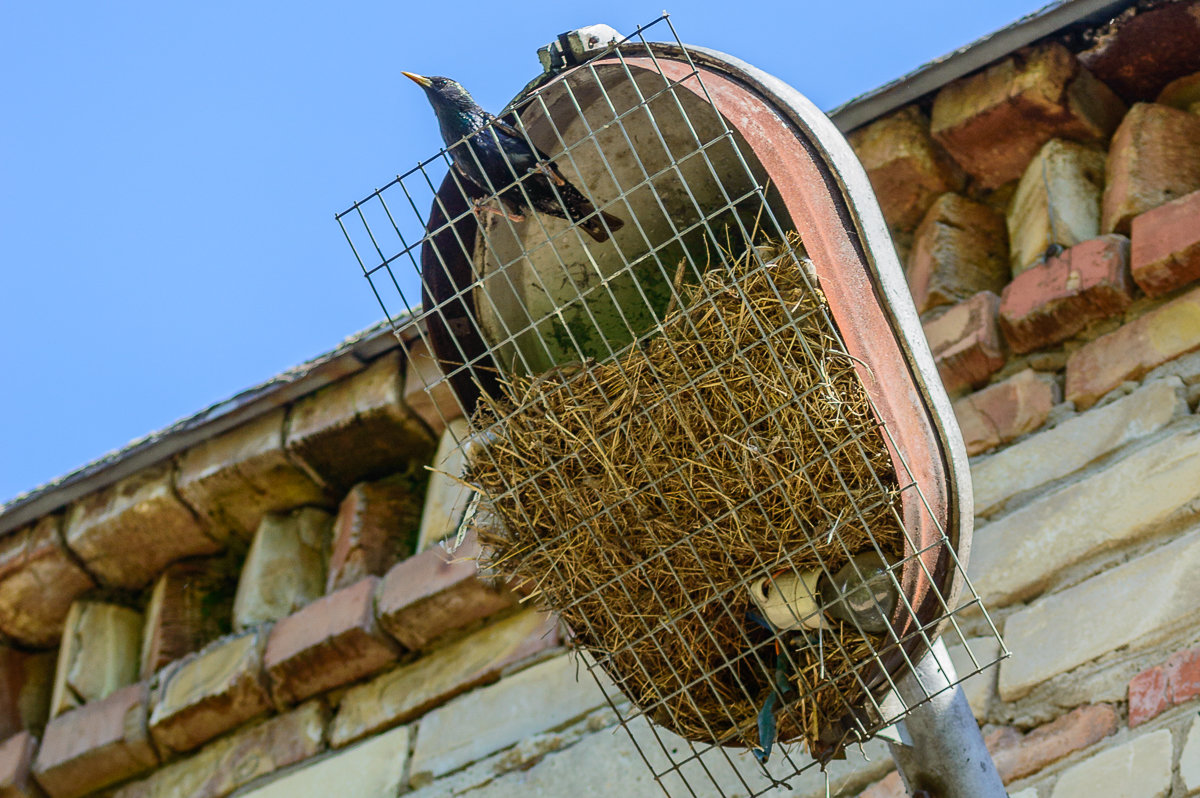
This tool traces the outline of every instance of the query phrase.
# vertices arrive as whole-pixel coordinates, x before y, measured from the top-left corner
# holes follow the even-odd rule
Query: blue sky
[[[422,92],[398,74],[403,70],[456,77],[486,107],[496,111],[540,71],[535,50],[564,30],[602,21],[624,31],[658,16],[660,6],[622,0],[586,4],[527,0],[517,3],[379,2],[35,3],[0,1],[0,465],[0,503],[321,352],[382,316],[332,215],[437,149],[437,128]],[[1038,8],[1039,0],[778,2],[685,2],[668,8],[683,41],[728,52],[782,78],[827,110]]]

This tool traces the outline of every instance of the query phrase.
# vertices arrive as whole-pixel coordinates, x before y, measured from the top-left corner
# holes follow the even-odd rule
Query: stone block
[[[1080,61],[1128,101],[1150,100],[1170,81],[1177,77],[1200,69],[1200,53],[1195,42],[1200,39],[1200,4],[1193,2],[1165,3],[1157,9],[1136,11],[1132,16],[1123,15],[1108,30],[1104,31],[1095,45],[1079,54]]]
[[[1129,241],[1121,235],[1107,235],[1078,244],[1055,257],[1022,272],[1004,289],[999,310],[999,326],[1014,352],[1025,353],[1066,341],[1092,323],[1124,312],[1133,302],[1134,288],[1129,269]]]
[[[140,678],[147,679],[162,667],[195,651],[229,631],[235,575],[227,558],[206,558],[181,561],[168,567],[156,582],[146,609],[140,653]]]
[[[120,688],[138,680],[140,643],[143,620],[141,613],[123,606],[101,602],[77,601],[69,612],[59,652],[50,709],[50,718],[78,706],[104,698]]]
[[[260,629],[248,633],[220,640],[171,666],[160,674],[149,722],[150,732],[160,749],[178,752],[192,750],[219,735],[269,711],[271,704],[262,674],[262,658],[265,635]]]
[[[1060,392],[1053,376],[1026,369],[1009,378],[955,401],[953,407],[969,455],[976,455],[1038,429],[1047,419],[1051,410],[1060,399]]]
[[[31,775],[32,766],[37,747],[37,741],[29,731],[21,731],[10,736],[0,744],[0,797],[5,798],[41,798],[45,795]]]
[[[1060,775],[1050,794],[1051,798],[1075,798],[1079,796],[1119,795],[1123,798],[1165,798],[1171,790],[1172,772],[1172,739],[1170,730],[1162,729],[1133,739],[1125,743],[1100,752],[1069,768]]]
[[[460,405],[441,369],[423,340],[417,340],[409,351],[405,366],[404,401],[427,425],[434,436],[439,436],[449,422],[463,415]]]
[[[1189,292],[1124,325],[1116,330],[1092,341],[1072,353],[1067,363],[1065,383],[1065,398],[1085,410],[1106,394],[1127,381],[1138,379],[1154,368],[1200,348],[1200,288]]]
[[[241,630],[286,617],[324,594],[332,518],[328,513],[316,508],[303,508],[288,514],[267,514],[259,526],[242,567],[233,607],[233,625],[235,630]]]
[[[421,517],[418,544],[419,550],[424,550],[445,540],[456,532],[473,492],[457,480],[465,471],[467,458],[465,452],[467,436],[471,433],[466,419],[458,419],[449,423],[442,435],[431,466],[432,470]]]
[[[1090,143],[1105,143],[1126,110],[1123,102],[1085,69],[1065,47],[1055,42],[1025,48],[975,73],[944,86],[933,101],[931,133],[983,188],[994,188],[1020,177],[1037,151],[1050,139],[1059,138]]]
[[[1188,795],[1194,794],[1200,790],[1200,721],[1194,718],[1189,727],[1184,744],[1180,753],[1179,764],[1180,775]]]
[[[392,798],[401,792],[410,743],[410,733],[408,727],[401,727],[295,770],[262,786],[243,792],[244,798],[327,798],[332,795],[346,794],[350,786],[355,798]]]
[[[988,206],[951,192],[936,198],[916,230],[906,272],[909,286],[919,313],[924,313],[938,306],[951,305],[983,291],[999,292],[1009,279],[1007,246],[1003,214]]]
[[[929,119],[916,105],[908,105],[849,134],[849,141],[867,173],[889,227],[896,230],[910,231],[916,227],[936,198],[947,192],[959,192],[965,184],[965,174],[959,166],[931,136]]]
[[[1005,641],[1014,656],[1001,663],[999,690],[1002,700],[1011,701],[1021,698],[1042,682],[1074,669],[1106,653],[1127,647],[1132,651],[1151,644],[1193,618],[1200,601],[1200,581],[1193,578],[1200,565],[1200,532],[1192,531],[1160,547],[1058,593],[1043,598],[1009,616],[1005,624]],[[1061,645],[1062,640],[1069,640],[1071,645]]]
[[[212,527],[228,530],[248,542],[266,512],[281,512],[305,505],[322,505],[329,502],[329,497],[313,476],[290,458],[284,446],[284,425],[286,409],[279,408],[218,436],[201,442],[185,451],[179,458],[176,484],[181,497],[199,514],[208,519]]]
[[[527,610],[488,626],[364,684],[350,688],[343,696],[330,735],[331,744],[338,747],[384,729],[416,718],[428,710],[473,687],[496,680],[506,668],[558,646],[557,623],[555,617],[533,610]]]
[[[379,358],[361,371],[328,386],[294,404],[288,417],[286,448],[339,493],[343,493],[356,483],[380,478],[405,469],[410,463],[425,463],[432,453],[435,441],[426,423],[404,403],[403,365],[400,353],[394,350]]]
[[[40,732],[48,720],[50,699],[54,682],[56,652],[28,652],[5,646],[0,646],[0,740],[13,735],[24,729]]]
[[[509,676],[494,684],[463,695],[422,716],[412,759],[409,780],[416,784],[456,769],[537,733],[557,728],[606,704],[605,697],[585,668],[571,656],[564,655],[546,661]]]
[[[221,547],[206,533],[206,528],[177,496],[172,484],[171,464],[165,463],[141,471],[74,503],[67,512],[65,524],[66,544],[80,559],[91,574],[99,579],[104,586],[127,589],[139,589],[148,583],[171,562],[188,557],[216,553]]]
[[[1159,296],[1184,286],[1200,278],[1200,191],[1196,191],[1134,217],[1131,224],[1132,234],[1131,268],[1133,279],[1148,296]]]
[[[1012,272],[1015,276],[1044,259],[1051,247],[1069,248],[1099,235],[1101,199],[1105,175],[1105,154],[1097,149],[1071,141],[1052,139],[1043,146],[1024,171],[1006,215]]]
[[[1119,722],[1117,711],[1109,704],[1094,704],[1080,707],[1021,736],[1017,739],[992,751],[993,761],[1003,781],[1007,783],[1026,777],[1071,754],[1091,746],[1116,732]]]
[[[190,757],[179,760],[156,771],[147,779],[124,786],[115,793],[114,798],[220,798],[261,777],[313,757],[324,749],[323,730],[328,714],[319,701],[307,703],[292,711],[214,741]]]
[[[428,476],[424,470],[413,469],[376,482],[360,483],[352,488],[343,501],[333,525],[332,542],[326,593],[351,585],[368,576],[382,576],[393,564],[411,555],[421,522],[422,497],[426,491]]]
[[[1140,540],[1178,510],[1200,497],[1200,430],[1194,424],[1153,445],[1136,451],[1102,471],[1048,494],[975,531],[969,574],[987,606],[997,607],[1028,598],[1042,591],[1060,571],[1099,553]],[[1137,484],[1137,491],[1127,489]]]
[[[1200,102],[1200,72],[1195,72],[1175,79],[1165,86],[1156,98],[1155,103],[1172,107],[1187,111],[1193,106]]]
[[[1072,418],[1051,429],[1017,443],[1002,451],[973,463],[972,476],[977,514],[987,514],[1011,497],[1069,475],[1095,460],[1133,441],[1160,430],[1174,419],[1187,412],[1179,379],[1169,377],[1148,383],[1131,394],[1112,403]]]
[[[59,642],[70,606],[77,597],[94,586],[94,582],[64,549],[60,540],[60,516],[46,516],[31,526],[18,530],[0,541],[0,632],[21,644],[36,647],[47,647]],[[47,590],[46,585],[53,585],[55,590]]]
[[[268,639],[263,665],[271,683],[274,699],[281,704],[294,703],[333,688],[353,682],[379,671],[397,658],[400,649],[375,623],[374,598],[379,578],[369,577],[356,584],[332,593],[275,624]]]
[[[984,291],[952,307],[944,314],[922,325],[947,392],[955,393],[982,386],[991,375],[1001,368],[1005,361],[1004,347],[997,324],[999,298],[992,292]]]
[[[34,778],[52,798],[78,798],[134,776],[156,766],[158,758],[146,730],[148,691],[145,682],[122,688],[103,699],[72,710],[52,720],[47,726],[33,766]]]
[[[1133,106],[1122,122],[1111,142],[1106,167],[1107,181],[1103,197],[1101,232],[1130,233],[1132,219],[1138,215],[1173,200],[1200,189],[1200,117],[1171,107],[1149,103],[1140,103]]]
[[[995,664],[1000,655],[1000,645],[996,637],[990,636],[967,638],[960,644],[948,645],[947,650],[957,675],[962,681],[960,685],[975,717],[981,720],[986,718],[992,700],[995,694],[998,669]]]
[[[1128,726],[1133,728],[1159,715],[1170,706],[1166,672],[1163,666],[1156,666],[1140,673],[1130,680],[1127,697],[1128,703]]]
[[[550,751],[501,775],[489,774],[484,788],[480,783],[458,785],[458,773],[411,793],[412,798],[485,795],[489,798],[525,798],[529,796],[568,796],[578,794],[632,798],[660,798],[665,794],[715,798],[719,796],[776,795],[792,798],[824,798],[828,795],[852,796],[893,767],[886,745],[878,738],[847,750],[845,759],[830,762],[825,773],[794,745],[772,758],[767,770],[776,778],[785,778],[789,789],[773,784],[748,751],[695,746],[663,729],[652,729],[643,717],[633,717],[626,730],[604,729],[588,734],[560,752]],[[654,773],[662,774],[662,786],[655,780]]]
[[[479,576],[476,559],[479,555],[479,546],[474,534],[469,534],[453,554],[439,546],[429,549],[394,566],[383,579],[377,597],[377,614],[382,628],[411,650],[421,649],[437,638],[513,605],[516,600],[508,590],[487,585]]]

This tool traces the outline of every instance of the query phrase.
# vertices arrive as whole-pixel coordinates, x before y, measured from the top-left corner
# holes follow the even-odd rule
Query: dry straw
[[[497,523],[476,523],[487,569],[530,585],[542,603],[560,614],[576,638],[635,705],[657,722],[694,741],[732,745],[757,744],[756,715],[771,689],[777,652],[784,652],[790,684],[778,720],[781,741],[801,739],[826,756],[849,709],[862,703],[867,657],[885,643],[840,624],[817,635],[775,635],[751,622],[748,582],[781,569],[839,569],[852,554],[877,547],[893,563],[904,556],[893,467],[853,359],[830,332],[823,296],[807,287],[795,233],[705,273],[700,285],[678,290],[658,335],[607,362],[581,364],[505,383],[506,398],[485,401],[472,426],[490,432],[489,443],[475,450],[466,480],[478,488]]]

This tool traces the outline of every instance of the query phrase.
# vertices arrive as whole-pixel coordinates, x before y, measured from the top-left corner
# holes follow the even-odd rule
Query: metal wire
[[[569,394],[601,388],[594,365],[603,364],[626,378],[628,356],[658,340],[689,377],[683,385],[661,386],[668,417],[681,420],[694,412],[713,425],[733,392],[723,361],[704,350],[700,362],[688,362],[663,333],[664,318],[689,295],[699,306],[719,301],[703,278],[712,261],[748,257],[744,279],[771,274],[757,241],[786,241],[791,228],[754,154],[720,114],[693,59],[665,14],[583,65],[519,98],[501,117],[552,159],[596,207],[624,219],[625,228],[604,244],[594,244],[572,223],[528,210],[522,222],[475,203],[479,190],[454,168],[451,149],[480,156],[462,141],[421,162],[335,217],[394,330],[415,327],[443,370],[423,387],[432,395],[455,395],[458,413],[470,419],[470,433],[457,442],[468,459],[495,460],[487,442],[502,438],[520,406],[501,418],[477,412],[474,399],[507,379],[577,371],[554,385]],[[864,464],[876,494],[910,493],[934,514],[886,424],[865,425],[848,417],[831,392],[829,419],[804,418],[816,450],[795,473],[775,473],[764,483],[735,458],[732,467],[755,491],[607,580],[573,588],[571,605],[596,607],[601,616],[577,618],[579,640],[603,640],[601,629],[622,628],[624,644],[614,651],[591,647],[585,659],[641,756],[668,795],[763,795],[819,762],[792,745],[779,746],[768,767],[741,750],[755,721],[743,708],[763,702],[763,684],[745,680],[744,673],[768,674],[798,667],[798,656],[819,658],[818,683],[786,699],[778,712],[780,728],[800,723],[795,708],[837,680],[823,668],[827,657],[847,664],[842,675],[853,687],[837,691],[847,727],[838,747],[865,740],[915,707],[895,698],[897,673],[914,665],[909,650],[926,650],[935,627],[970,660],[961,680],[997,661],[971,649],[971,636],[999,639],[945,533],[932,544],[912,539],[894,503],[853,501],[838,514],[824,506],[818,474],[852,497],[846,477],[827,468],[839,456]],[[743,512],[767,513],[766,496],[784,496],[789,511],[815,531],[803,554],[816,559],[821,578],[833,580],[838,561],[853,562],[844,528],[864,529],[871,550],[888,561],[887,576],[910,616],[918,615],[898,581],[901,567],[918,566],[936,594],[938,612],[901,637],[893,628],[876,637],[857,627],[867,656],[848,649],[843,635],[818,629],[815,640],[755,632],[746,617],[750,585],[766,574],[801,576],[796,552],[757,551],[737,584],[719,584],[710,573],[680,572],[678,555],[700,559],[700,538]],[[856,369],[827,307],[819,306],[772,328],[748,313],[757,341],[732,353],[732,362],[764,350],[780,376],[796,366],[775,352],[775,341],[800,340],[808,366],[824,379],[753,418],[738,408],[736,437],[757,429],[790,440],[780,415],[833,383],[826,369]],[[663,468],[638,456],[642,482],[635,491],[545,538],[547,546],[579,536],[598,542],[599,528],[641,511],[645,498],[670,506],[661,484],[684,474],[685,465]],[[733,649],[711,625],[702,624],[702,643],[724,654],[716,668],[665,643],[685,620],[713,616],[731,620],[739,635]],[[943,548],[967,587],[958,605],[949,606],[922,554]],[[505,496],[534,495],[508,523],[537,524],[544,472],[511,479]],[[511,183],[485,186],[483,205],[499,208],[497,196],[516,190],[530,209],[533,174],[520,174],[509,164]],[[680,706],[698,715],[705,731],[687,740],[658,722]],[[597,597],[615,595],[637,607],[631,583],[651,584],[645,611],[623,618]],[[882,548],[872,528],[882,516],[906,536],[902,560]],[[867,448],[882,435],[901,463],[895,475],[877,473]],[[799,482],[827,517],[807,519],[784,487]],[[665,65],[646,37],[649,31],[667,34],[679,56]],[[659,688],[652,701],[632,702],[621,691],[641,678]],[[824,355],[811,349],[799,331],[806,325],[817,325],[831,345]],[[646,574],[669,578],[685,606],[677,610]],[[689,452],[690,462],[712,463],[730,444],[716,444]],[[655,406],[638,411],[635,420],[662,435]],[[574,457],[567,453],[545,467],[564,481]],[[543,580],[574,585],[560,566],[552,563]],[[655,671],[632,651],[651,650],[666,670]],[[821,289],[807,269],[799,277],[811,296]],[[826,443],[820,428],[834,425],[841,433],[836,444]],[[707,536],[732,561],[732,542]],[[740,281],[726,288],[750,304]],[[561,190],[547,180],[561,208],[567,210]],[[699,507],[705,500],[688,485],[689,500]],[[804,251],[790,247],[791,261],[804,263]],[[723,697],[733,684],[738,702]],[[774,300],[785,299],[769,279]],[[904,668],[881,667],[888,658]]]

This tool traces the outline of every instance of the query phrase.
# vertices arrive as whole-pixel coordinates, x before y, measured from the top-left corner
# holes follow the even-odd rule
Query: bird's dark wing
[[[542,161],[549,161],[549,156],[534,145],[514,126],[497,117],[488,114],[487,118],[497,131],[516,140],[534,153],[537,158]]]

